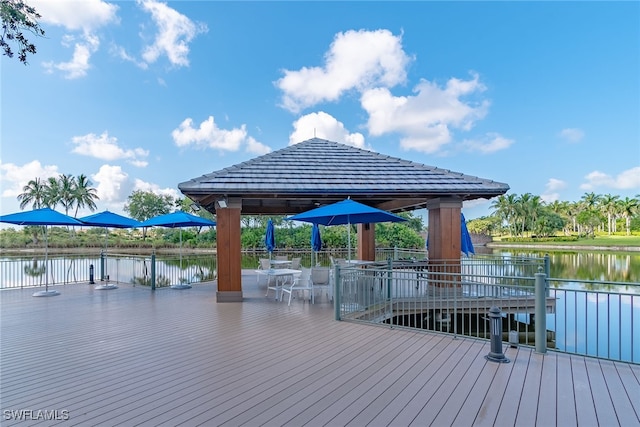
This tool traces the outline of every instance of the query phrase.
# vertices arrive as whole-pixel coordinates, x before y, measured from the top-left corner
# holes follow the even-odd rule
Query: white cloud
[[[120,166],[102,165],[97,173],[90,177],[95,184],[96,192],[99,197],[101,202],[111,206],[121,206],[133,189],[133,186],[129,179],[128,174],[124,172]]]
[[[294,144],[311,138],[315,136],[319,138],[340,142],[360,148],[371,149],[365,146],[364,136],[360,133],[350,133],[344,126],[344,124],[325,112],[321,112],[307,114],[301,117],[293,123],[294,130],[289,137],[289,144]]]
[[[139,179],[135,179],[133,186],[133,191],[137,191],[152,192],[158,195],[166,195],[170,196],[175,199],[183,197],[181,193],[177,189],[173,188],[162,188],[155,184],[146,182]]]
[[[565,128],[559,132],[559,136],[563,139],[567,140],[567,141],[572,143],[576,143],[582,140],[584,136],[584,132],[580,129],[576,128]]]
[[[142,148],[128,149],[123,149],[117,143],[117,138],[108,136],[108,132],[103,132],[100,136],[92,133],[86,135],[73,137],[72,141],[75,146],[72,151],[74,153],[92,157],[107,161],[111,161],[124,159],[135,166],[140,167],[145,167],[149,164],[145,159],[150,153]]]
[[[567,182],[554,178],[550,178],[545,185],[545,189],[543,193],[540,197],[542,201],[546,203],[550,203],[555,201],[560,200],[560,195],[558,191],[567,188]]]
[[[74,0],[29,0],[29,4],[33,6],[42,15],[41,22],[47,24],[61,26],[70,31],[81,31],[85,33],[90,33],[106,25],[119,22],[119,18],[117,16],[118,6],[112,3],[108,3],[100,0],[84,0],[80,1]]]
[[[580,185],[580,189],[591,191],[599,187],[610,188],[620,190],[625,190],[640,189],[640,167],[635,167],[622,172],[615,177],[599,171],[594,171],[585,176],[586,182]]]
[[[147,63],[154,63],[161,55],[166,55],[171,64],[177,66],[189,66],[189,44],[199,33],[208,32],[206,25],[195,23],[185,16],[168,6],[164,3],[153,0],[138,0],[137,4],[144,10],[149,12],[158,29],[155,39],[151,45],[145,47],[142,56]]]
[[[375,86],[391,87],[406,82],[406,67],[411,58],[402,50],[401,36],[394,36],[390,31],[381,29],[376,31],[354,30],[336,34],[329,50],[325,55],[325,63],[320,67],[304,67],[297,71],[283,70],[284,76],[275,83],[278,88],[283,91],[282,107],[294,113],[321,102],[337,100],[343,93],[352,89],[362,90]]]
[[[266,154],[272,151],[272,149],[266,145],[259,142],[252,137],[248,137],[246,143],[246,151],[253,154],[260,155]]]
[[[193,126],[193,120],[190,118],[185,119],[178,127],[172,131],[172,136],[176,145],[182,147],[193,145],[197,148],[208,148],[217,149],[225,151],[238,151],[242,145],[246,145],[246,151],[257,154],[269,152],[271,149],[248,135],[244,123],[240,128],[236,128],[229,130],[222,129],[218,127],[213,116],[209,116],[207,120],[203,121],[197,128]]]
[[[489,105],[488,100],[468,101],[461,99],[485,91],[485,86],[479,81],[479,77],[475,72],[470,80],[450,79],[444,88],[423,79],[414,89],[415,96],[393,96],[387,88],[370,89],[363,93],[361,99],[362,106],[369,114],[368,126],[370,134],[377,136],[387,133],[396,132],[402,134],[401,143],[402,148],[431,153],[452,141],[451,129],[470,130],[476,122],[486,116]],[[504,144],[509,140],[497,141]]]
[[[2,185],[1,197],[7,197],[14,198],[23,192],[23,187],[31,180],[39,177],[43,182],[50,177],[57,177],[60,173],[57,165],[47,165],[43,166],[38,160],[34,160],[21,166],[11,163],[6,163],[0,164],[0,181]]]
[[[485,154],[494,152],[509,148],[515,141],[504,137],[497,133],[488,133],[481,139],[466,139],[461,143],[462,147],[471,152],[479,152]]]
[[[86,76],[87,72],[90,68],[90,58],[98,49],[100,45],[100,39],[95,33],[100,27],[119,22],[117,14],[118,6],[98,0],[85,0],[81,1],[65,0],[48,1],[44,0],[31,0],[30,4],[42,15],[41,23],[63,27],[73,34],[68,34],[63,37],[62,44],[68,47],[73,47],[73,54],[70,61],[56,63],[52,61],[44,62],[43,65],[48,72],[62,71],[67,79],[74,79]]]

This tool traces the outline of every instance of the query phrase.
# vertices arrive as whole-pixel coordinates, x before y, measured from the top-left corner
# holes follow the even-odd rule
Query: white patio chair
[[[272,289],[277,292],[276,283],[277,282],[275,277],[269,276],[265,274],[258,272],[257,277],[257,284],[260,285],[260,277],[263,276],[265,277],[267,288],[265,296],[268,296],[269,290]],[[271,270],[270,262],[269,258],[259,258],[259,263],[260,261],[259,270],[266,271]]]
[[[330,300],[333,300],[333,295],[331,283],[330,278],[330,269],[327,267],[315,267],[311,269],[311,282],[313,287],[314,297],[315,298],[316,291],[320,290],[324,292]]]
[[[292,269],[296,269],[296,270],[300,269],[301,265],[301,258],[299,257],[297,258],[292,258],[290,268]]]
[[[308,291],[309,293],[312,304],[314,300],[313,291],[313,286],[310,279],[311,270],[305,268],[299,273],[294,274],[293,281],[283,284],[281,290],[281,299],[282,301],[284,293],[288,293],[289,295],[288,305],[290,305],[292,298],[293,292]]]

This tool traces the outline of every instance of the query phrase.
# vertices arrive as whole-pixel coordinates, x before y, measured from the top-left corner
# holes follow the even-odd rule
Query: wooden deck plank
[[[621,426],[626,426],[635,424],[640,425],[640,417],[636,416],[632,416],[634,412],[632,399],[640,403],[640,392],[630,396],[627,393],[619,372],[614,364],[608,362],[606,363],[599,363],[608,394],[614,407],[617,419]]]
[[[571,355],[559,353],[553,353],[557,364],[556,373],[554,384],[556,388],[556,398],[555,402],[564,402],[560,405],[556,405],[556,415],[557,425],[577,425],[576,401],[574,389],[574,382]]]
[[[509,348],[505,352],[506,357],[510,358],[510,363],[506,364],[499,364],[500,369],[496,369],[495,373],[488,387],[488,392],[483,397],[482,403],[479,408],[473,423],[474,426],[491,426],[495,425],[498,412],[503,401],[512,371],[515,364],[514,361],[523,354],[527,353],[528,357],[528,351],[522,351],[518,348],[514,349]]]
[[[497,388],[493,388],[492,385],[494,379],[499,370],[510,370],[509,364],[492,362],[489,362],[484,365],[472,387],[469,387],[468,394],[463,405],[458,408],[453,408],[458,410],[456,415],[451,424],[454,425],[474,425],[484,401],[485,397],[488,393],[497,394],[502,394],[502,390]],[[488,354],[490,350],[490,342],[484,342],[485,349],[481,350],[481,354]],[[505,349],[504,353],[506,356],[509,352]]]
[[[556,353],[548,352],[542,358],[542,369],[540,379],[539,390],[536,408],[536,426],[544,426],[557,425],[557,411],[548,409],[555,407],[555,403],[558,399],[557,394],[558,363]],[[571,425],[569,424],[560,424],[563,425]]]
[[[518,410],[520,403],[529,362],[532,355],[532,351],[521,351],[525,349],[520,348],[515,359],[511,362],[513,366],[510,377],[506,385],[504,395],[497,412],[495,422],[499,425],[515,425],[517,417]]]
[[[535,426],[539,406],[538,404],[541,385],[541,381],[543,362],[545,356],[541,354],[533,352],[530,357],[523,386],[516,418],[516,424],[520,426]],[[532,402],[536,402],[535,406]]]
[[[70,421],[30,422],[2,419],[3,426],[22,425],[217,425],[331,425],[370,426],[419,424],[474,425],[511,425],[525,415],[518,399],[539,395],[537,401],[529,402],[536,412],[538,425],[552,424],[552,414],[557,414],[557,425],[604,425],[602,418],[613,416],[621,425],[638,423],[640,383],[640,366],[555,353],[536,355],[527,347],[504,350],[513,363],[495,364],[484,361],[489,342],[391,327],[333,321],[333,307],[327,300],[314,305],[297,300],[290,306],[264,297],[264,286],[256,284],[255,275],[243,275],[244,303],[216,303],[214,284],[199,284],[188,290],[160,289],[156,291],[124,284],[114,291],[98,291],[88,284],[60,286],[61,296],[50,298],[33,298],[31,289],[1,291],[0,296],[0,410],[69,410]]]
[[[449,378],[456,383],[446,399],[441,405],[437,400],[429,403],[441,407],[439,411],[434,411],[429,406],[425,406],[417,416],[412,424],[418,426],[427,424],[432,425],[453,425],[459,414],[462,407],[468,405],[470,393],[479,376],[489,363],[483,356],[489,353],[489,348],[486,342],[477,342],[475,346],[468,353],[472,360],[460,379]],[[442,388],[443,393],[437,393],[439,398],[444,399],[444,389]],[[465,421],[461,425],[471,425]]]
[[[630,364],[615,362],[614,365],[619,374],[620,379],[624,387],[626,393],[630,400],[631,405],[633,406],[636,417],[640,417],[640,376],[636,375]]]
[[[375,351],[366,351],[362,358],[358,357],[349,362],[343,367],[317,380],[314,385],[314,391],[301,400],[297,397],[286,401],[284,410],[280,408],[269,410],[261,420],[266,420],[266,425],[302,425],[318,417],[328,407],[333,405],[350,390],[391,363],[395,358],[402,355],[402,351],[396,353],[395,349],[407,349],[407,336],[395,342],[388,348],[379,348]],[[363,363],[366,358],[367,363]]]
[[[591,389],[598,422],[603,425],[620,425],[620,422],[616,415],[616,412],[599,362],[597,359],[587,358],[585,363]],[[617,399],[626,398],[626,396],[616,396]]]
[[[593,399],[591,386],[587,372],[585,358],[571,355],[574,390],[576,410],[578,425],[587,425],[591,423],[599,424],[595,409],[595,405]]]
[[[429,425],[447,401],[451,399],[460,400],[453,393],[456,387],[474,360],[479,357],[479,353],[481,346],[477,342],[473,342],[474,345],[466,345],[455,355],[450,357],[430,379],[425,385],[408,403],[398,415],[394,418],[393,423],[400,425]],[[428,407],[426,411],[424,409]]]

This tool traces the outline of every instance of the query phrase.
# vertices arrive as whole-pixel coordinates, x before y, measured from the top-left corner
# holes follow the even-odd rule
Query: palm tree
[[[612,228],[612,223],[616,223],[615,222],[616,203],[620,196],[615,196],[608,194],[605,195],[600,197],[598,205],[600,207],[600,211],[607,216],[607,231],[610,236],[613,226]]]
[[[58,181],[60,201],[65,210],[65,214],[68,215],[70,209],[72,209],[75,202],[74,189],[76,185],[75,178],[71,175],[61,174]]]
[[[74,217],[77,217],[79,208],[88,208],[91,212],[95,211],[97,207],[95,201],[96,200],[100,200],[96,189],[92,187],[92,183],[83,173],[75,179],[75,185],[73,191],[73,195],[76,207]]]
[[[45,197],[44,202],[45,206],[55,209],[58,203],[60,203],[61,199],[60,185],[58,180],[54,177],[49,177],[45,185]]]
[[[493,201],[491,206],[494,210],[493,214],[497,216],[501,219],[501,222],[506,223],[509,228],[511,234],[513,235],[515,230],[515,225],[514,221],[515,215],[515,207],[517,199],[517,196],[513,194],[503,195],[499,196]]]
[[[46,186],[41,182],[40,178],[36,178],[29,181],[23,188],[23,193],[19,194],[17,198],[20,203],[19,205],[22,210],[24,207],[31,203],[33,209],[38,209],[44,206],[44,202],[46,197]]]
[[[631,198],[627,197],[620,201],[622,215],[625,219],[626,235],[629,236],[630,234],[630,225],[631,219],[636,213],[640,212],[640,200],[636,198]]]

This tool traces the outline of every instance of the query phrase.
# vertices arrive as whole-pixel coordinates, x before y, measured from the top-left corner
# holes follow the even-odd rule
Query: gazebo
[[[227,168],[207,174],[179,184],[180,191],[203,208],[216,215],[217,228],[218,302],[242,301],[241,270],[240,215],[291,215],[349,198],[374,207],[396,213],[427,207],[429,214],[429,258],[447,260],[460,258],[461,209],[463,201],[482,198],[489,199],[506,193],[510,187],[506,184],[393,157],[336,142],[313,138]],[[375,259],[375,228],[367,224],[358,224],[358,258],[368,260]]]

